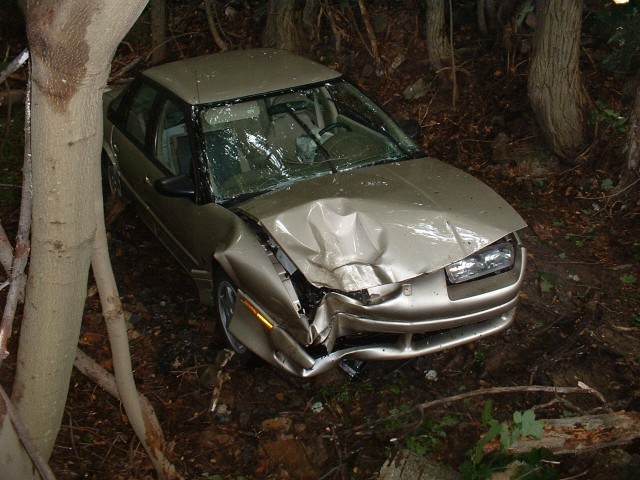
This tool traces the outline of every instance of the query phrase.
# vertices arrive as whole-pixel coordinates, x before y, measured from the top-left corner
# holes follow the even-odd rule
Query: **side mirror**
[[[403,131],[413,140],[419,137],[420,131],[420,124],[416,120],[410,119],[408,120],[400,120],[399,124]]]
[[[171,197],[193,197],[195,194],[195,186],[191,178],[184,174],[180,174],[162,178],[155,181],[154,186],[155,188],[160,194]]]

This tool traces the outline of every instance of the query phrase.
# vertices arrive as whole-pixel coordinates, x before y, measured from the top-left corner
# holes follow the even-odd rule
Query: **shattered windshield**
[[[251,100],[201,108],[199,115],[207,165],[215,197],[222,201],[252,196],[310,178],[382,162],[401,160],[412,156],[420,150],[379,107],[345,80],[311,88],[305,87]]]

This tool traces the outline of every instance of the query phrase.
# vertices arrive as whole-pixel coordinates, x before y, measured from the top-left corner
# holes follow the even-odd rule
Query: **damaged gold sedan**
[[[111,191],[130,195],[141,217],[196,281],[201,302],[213,306],[229,343],[240,357],[254,354],[292,374],[309,378],[348,360],[385,360],[418,357],[475,340],[505,329],[512,323],[524,273],[525,253],[516,233],[526,223],[496,192],[469,175],[434,158],[427,158],[402,129],[379,107],[334,70],[282,51],[264,49],[230,52],[174,62],[147,70],[126,88],[105,94],[104,169]]]

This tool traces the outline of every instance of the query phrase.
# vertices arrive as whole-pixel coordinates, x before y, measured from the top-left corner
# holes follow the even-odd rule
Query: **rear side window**
[[[126,123],[125,127],[127,132],[136,140],[144,146],[148,126],[150,121],[150,114],[157,92],[153,87],[143,83],[134,94],[128,111],[126,117]]]

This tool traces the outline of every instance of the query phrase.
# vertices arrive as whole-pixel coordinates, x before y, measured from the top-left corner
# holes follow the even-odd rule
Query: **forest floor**
[[[401,51],[404,59],[393,72],[377,76],[362,41],[351,37],[350,54],[323,60],[347,73],[397,117],[417,119],[422,127],[421,143],[425,151],[477,176],[503,195],[530,225],[520,233],[527,250],[528,271],[514,325],[505,332],[473,344],[411,361],[372,363],[354,380],[339,369],[310,380],[293,378],[259,362],[247,367],[234,359],[224,368],[229,378],[223,385],[216,414],[209,414],[212,389],[202,384],[202,374],[224,345],[210,309],[198,306],[193,283],[128,207],[109,227],[111,256],[127,318],[136,380],[141,392],[152,401],[172,450],[172,459],[187,478],[373,479],[393,452],[403,447],[458,469],[486,429],[481,420],[484,404],[491,397],[495,419],[510,420],[514,412],[534,408],[537,418],[555,418],[587,413],[640,409],[640,209],[637,184],[623,193],[615,189],[621,168],[624,133],[602,121],[593,142],[575,166],[564,167],[542,146],[526,99],[526,48],[515,49],[509,53],[472,41],[473,34],[460,28],[460,97],[453,109],[450,82],[428,71],[422,28],[408,8],[391,11],[387,2],[369,12],[377,19],[383,63],[389,66]],[[119,402],[74,370],[63,423],[50,464],[59,479],[154,478],[152,467],[129,425]],[[585,454],[555,456],[552,466],[558,476],[596,479],[639,478],[640,441]],[[606,404],[588,395],[559,396],[537,393],[486,396],[450,403],[416,416],[412,407],[428,401],[488,387],[538,385],[577,386],[580,381],[603,394]],[[79,345],[108,370],[111,366],[110,353],[96,289],[90,285]],[[616,111],[627,112],[630,102],[622,93],[623,83],[585,60],[591,98],[606,100]],[[3,226],[13,232],[18,218],[17,189],[5,186],[21,182],[15,165],[0,165],[0,204]],[[238,16],[228,28],[234,39],[244,38],[243,47],[260,44],[249,17]],[[202,34],[181,38],[180,51],[191,56],[215,49]],[[172,16],[173,34],[207,28],[205,24],[185,26],[188,2],[176,4]],[[114,71],[130,62],[139,47],[133,36],[114,62]],[[1,365],[0,382],[10,389],[14,354]],[[422,78],[424,96],[407,100],[401,92]],[[4,115],[0,125],[17,143],[21,130],[7,127]],[[10,344],[15,353],[18,331]]]

